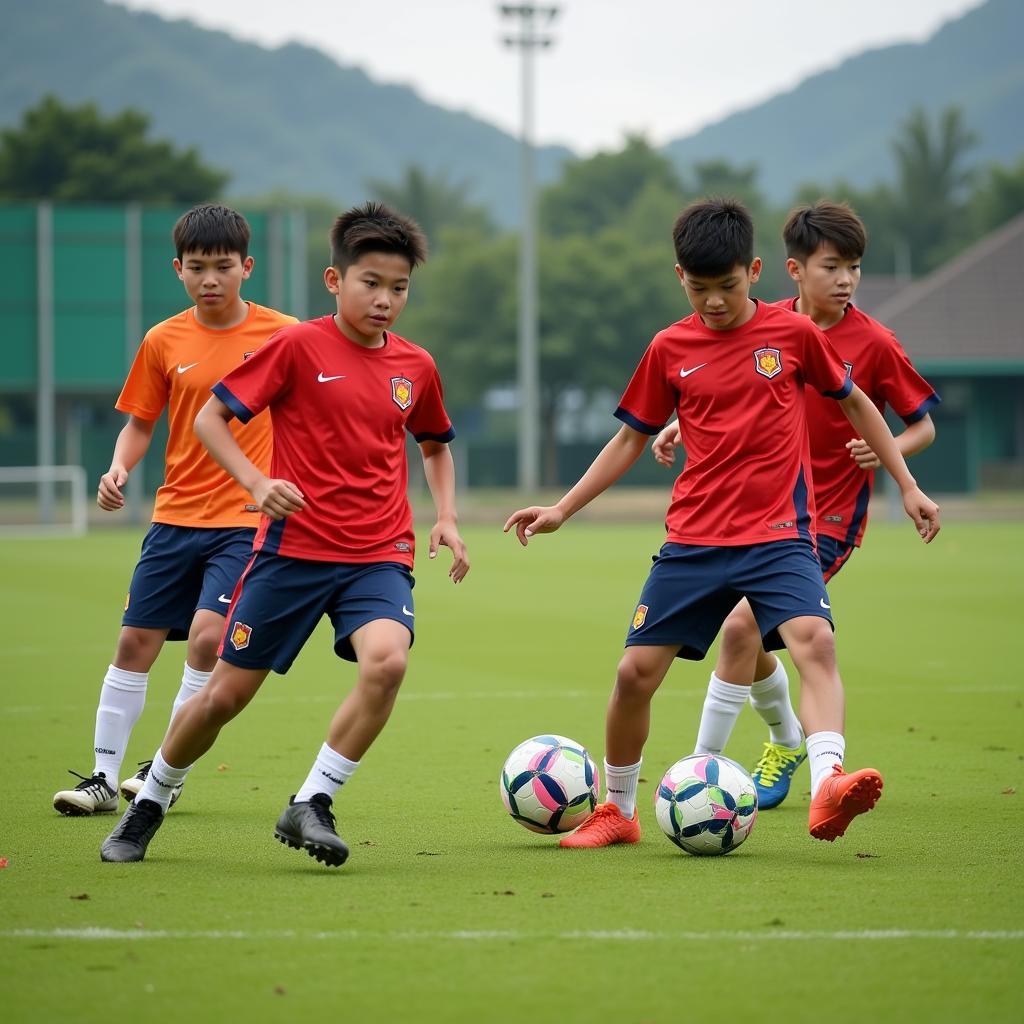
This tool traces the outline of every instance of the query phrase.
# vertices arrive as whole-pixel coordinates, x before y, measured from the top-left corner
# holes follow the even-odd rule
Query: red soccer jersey
[[[247,319],[228,330],[209,328],[198,322],[190,308],[149,329],[140,347],[115,407],[120,411],[154,422],[168,406],[168,437],[166,446],[164,482],[156,493],[153,522],[179,526],[215,528],[255,527],[259,518],[248,494],[212,460],[194,433],[193,424],[197,413],[208,400],[211,386],[260,347],[282,326],[297,323],[294,317],[249,302]],[[271,451],[270,416],[260,416],[247,426],[232,425],[236,439],[248,458],[265,472],[269,468]]]
[[[813,393],[807,393],[807,406],[817,531],[859,547],[864,534],[875,473],[858,468],[845,446],[857,433],[836,403]],[[887,404],[908,425],[924,417],[941,400],[930,384],[919,375],[893,333],[877,321],[850,304],[843,319],[826,331],[827,337],[846,364],[855,383],[883,413]],[[780,301],[777,305],[794,311],[797,301],[795,297]]]
[[[389,331],[381,348],[368,349],[344,336],[329,315],[280,330],[258,353],[230,373],[212,390],[244,422],[269,406],[273,428],[271,477],[291,481],[304,494],[304,510],[276,522],[263,516],[253,548],[301,559],[347,563],[394,561],[413,566],[414,533],[407,493],[406,431],[418,441],[449,442],[455,434],[443,403],[441,382],[434,361],[425,350]]]
[[[741,326],[727,331],[711,330],[695,313],[658,333],[650,344],[622,398],[615,415],[636,430],[655,435],[676,410],[687,460],[675,484],[666,522],[669,542],[711,546],[734,546],[797,538],[812,540],[813,496],[810,492],[810,456],[805,410],[805,384],[837,399],[847,396],[852,388],[845,365],[824,335],[808,318],[759,302],[753,318]]]

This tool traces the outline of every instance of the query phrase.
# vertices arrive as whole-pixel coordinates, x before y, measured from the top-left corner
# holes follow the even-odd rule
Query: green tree
[[[398,182],[391,183],[378,179],[370,179],[366,184],[374,197],[416,220],[424,230],[432,247],[438,249],[443,243],[441,235],[444,229],[473,230],[482,235],[494,234],[494,225],[485,209],[466,200],[468,189],[465,182],[455,183],[440,175],[431,177],[422,167],[414,164],[406,167],[402,177]]]
[[[984,177],[970,198],[971,222],[979,237],[997,228],[1024,211],[1024,156],[1015,164],[1009,167],[993,164],[987,168]]]
[[[93,103],[67,108],[52,94],[24,113],[20,126],[0,132],[0,197],[7,199],[81,201],[137,201],[194,203],[216,197],[228,180],[230,175],[202,164],[197,149],[176,150],[170,142],[148,139],[149,117],[131,108],[111,117],[104,117]]]

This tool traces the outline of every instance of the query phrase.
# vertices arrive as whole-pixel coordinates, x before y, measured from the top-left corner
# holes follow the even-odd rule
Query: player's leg
[[[883,784],[881,775],[874,769],[864,769],[851,773],[845,772],[844,693],[836,662],[834,640],[830,623],[819,616],[805,615],[783,622],[778,628],[801,678],[801,719],[807,735],[806,741],[811,775],[811,803],[809,817],[809,831],[815,838],[831,841],[843,835],[853,818],[872,809],[880,796]]]
[[[94,723],[94,764],[90,777],[78,775],[81,781],[74,789],[58,791],[53,798],[53,807],[66,816],[84,816],[96,813],[115,813],[118,808],[117,796],[119,775],[132,731],[142,712],[145,703],[149,672],[157,657],[167,636],[168,629],[150,629],[133,626],[122,626],[112,663],[108,666],[101,687]]]
[[[200,691],[208,680],[217,660],[217,654],[224,632],[225,618],[235,586],[251,558],[254,530],[241,528],[196,530],[196,541],[203,567],[201,584],[187,639],[186,657],[179,689],[172,706],[171,719],[186,701]],[[151,765],[151,761],[143,761],[135,774],[121,783],[120,791],[126,800],[133,800],[143,786]],[[182,793],[179,786],[172,795],[170,806],[174,806]]]
[[[357,682],[334,714],[326,737],[306,777],[280,816],[274,833],[281,842],[294,848],[306,849],[310,856],[330,866],[340,866],[348,857],[348,848],[337,834],[332,806],[338,790],[353,777],[362,758],[386,724],[405,675],[414,634],[413,577],[406,566],[396,563],[376,563],[363,566],[338,566],[337,586],[328,611],[335,629],[335,651],[340,657],[357,663]]]
[[[240,668],[225,661],[219,661],[206,686],[193,698],[185,702],[174,717],[159,750],[155,754],[142,787],[117,826],[101,846],[101,859],[110,862],[142,861],[153,836],[162,823],[175,791],[179,790],[195,761],[212,747],[221,729],[244,709],[255,695],[270,670]]]

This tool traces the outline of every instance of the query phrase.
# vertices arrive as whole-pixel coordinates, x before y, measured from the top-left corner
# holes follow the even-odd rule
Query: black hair
[[[239,212],[219,204],[202,204],[194,207],[181,216],[174,226],[172,235],[177,257],[180,261],[184,253],[189,252],[238,254],[243,262],[247,258],[251,232],[248,222]]]
[[[739,264],[749,267],[753,260],[753,225],[750,215],[744,206],[736,200],[713,197],[699,200],[686,207],[678,217],[673,228],[673,239],[677,262],[684,272],[703,277],[717,277],[727,273]]]
[[[375,252],[396,254],[405,257],[413,269],[427,258],[427,243],[425,235],[417,222],[411,218],[397,213],[381,203],[372,201],[348,210],[337,218],[330,232],[331,264],[343,273],[352,264],[368,253]]]
[[[843,260],[856,260],[863,256],[867,242],[867,233],[862,221],[847,203],[839,203],[823,199],[812,205],[800,206],[791,211],[783,229],[783,236],[787,257],[804,262],[825,243],[831,243]]]

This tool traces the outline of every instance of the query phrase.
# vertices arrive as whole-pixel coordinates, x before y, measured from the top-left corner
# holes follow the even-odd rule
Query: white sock
[[[200,691],[209,679],[212,672],[201,672],[192,668],[186,661],[184,665],[182,679],[179,691],[174,701],[172,712],[172,720],[182,704],[192,696]]]
[[[143,710],[148,682],[148,673],[131,672],[110,665],[104,678],[97,709],[94,737],[95,760],[93,774],[102,774],[115,791],[119,784],[119,774],[131,733]]]
[[[605,759],[604,764],[606,783],[607,802],[615,804],[626,819],[633,820],[636,804],[636,794],[642,759],[634,764],[626,766],[612,766]]]
[[[136,802],[143,800],[150,800],[160,805],[165,814],[168,809],[171,799],[173,789],[184,781],[192,766],[177,769],[171,766],[163,759],[162,750],[158,750],[154,756],[148,775],[141,789],[135,798]]]
[[[806,737],[808,760],[811,777],[811,798],[815,796],[821,783],[833,773],[833,766],[838,763],[842,767],[845,754],[845,738],[837,732],[820,731]]]
[[[791,748],[799,748],[803,735],[802,728],[790,701],[788,676],[781,660],[777,660],[775,671],[765,678],[752,683],[749,693],[751,705],[768,726],[770,731],[770,741]]]
[[[333,798],[339,788],[349,780],[359,766],[359,762],[353,762],[334,750],[324,742],[305,781],[295,795],[294,803],[309,801],[314,794],[321,793]]]
[[[713,672],[710,678],[701,716],[694,753],[699,754],[720,754],[724,749],[740,712],[746,704],[749,692],[749,687],[724,681]]]

